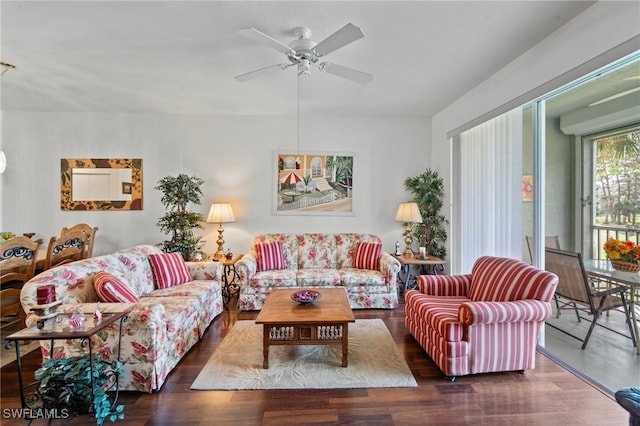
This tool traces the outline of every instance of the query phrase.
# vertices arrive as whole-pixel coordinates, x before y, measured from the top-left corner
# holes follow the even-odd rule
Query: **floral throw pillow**
[[[125,283],[110,273],[104,271],[100,271],[95,274],[93,278],[94,286],[96,292],[99,300],[106,303],[134,303],[138,302],[138,298]]]
[[[255,247],[257,255],[257,266],[258,271],[277,270],[285,269],[283,250],[283,244],[279,241],[270,242],[258,243]]]
[[[165,289],[192,281],[192,277],[181,253],[177,252],[172,253],[152,254],[149,257],[156,281],[157,289]]]
[[[360,269],[379,270],[380,266],[380,257],[382,250],[382,243],[357,242],[356,245],[356,251],[354,261],[354,268]]]

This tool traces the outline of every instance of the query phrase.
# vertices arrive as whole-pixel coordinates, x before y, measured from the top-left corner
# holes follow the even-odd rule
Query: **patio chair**
[[[580,253],[549,248],[545,248],[545,269],[557,275],[559,279],[556,294],[570,301],[579,323],[582,319],[589,320],[580,315],[581,311],[593,316],[588,332],[583,339],[547,322],[548,325],[582,342],[582,349],[586,348],[594,328],[597,325],[631,339],[635,348],[636,338],[632,326],[630,314],[625,297],[625,292],[629,289],[624,286],[617,286],[603,290],[597,289],[587,275]],[[597,322],[603,314],[601,313],[620,308],[623,310],[630,334],[627,335]]]

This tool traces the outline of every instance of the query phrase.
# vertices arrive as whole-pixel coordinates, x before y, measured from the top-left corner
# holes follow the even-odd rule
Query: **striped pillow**
[[[173,253],[152,254],[148,256],[155,276],[157,287],[159,289],[164,289],[192,281],[192,277],[181,253],[177,252],[171,252]]]
[[[356,251],[354,261],[354,268],[361,269],[376,270],[380,270],[380,257],[382,250],[382,243],[357,242],[356,245]]]
[[[278,241],[271,242],[257,243],[255,247],[257,255],[257,263],[258,271],[277,270],[285,269],[285,267],[282,242]]]
[[[108,303],[138,303],[138,298],[128,287],[128,286],[115,276],[105,271],[100,271],[95,274],[93,280],[95,290],[100,301]]]

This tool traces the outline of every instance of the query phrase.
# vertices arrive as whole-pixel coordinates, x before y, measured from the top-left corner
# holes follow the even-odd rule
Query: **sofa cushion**
[[[138,302],[138,297],[130,290],[128,286],[109,272],[101,271],[94,274],[93,281],[95,290],[100,301],[108,303],[134,303]]]
[[[376,270],[376,271],[380,269],[380,257],[382,250],[382,244],[378,243],[357,242],[354,261],[354,268],[359,269]]]
[[[282,243],[279,241],[274,241],[270,242],[258,243],[255,247],[257,255],[257,261],[258,271],[279,270],[285,269]]]
[[[180,252],[172,252],[174,253],[150,254],[149,258],[155,277],[157,285],[157,288],[162,289],[192,281],[192,277]]]
[[[281,270],[277,270],[257,272],[248,282],[249,287],[259,290],[268,289],[275,287],[297,287],[296,275],[296,271],[288,269],[283,269]]]
[[[465,328],[458,318],[459,307],[463,303],[469,301],[469,298],[456,296],[446,297],[429,296],[421,294],[411,294],[414,299],[414,307],[417,317],[425,319],[429,327],[433,329],[444,341],[461,341],[463,337]]]
[[[524,262],[514,259],[486,256],[482,256],[475,261],[471,271],[472,279],[468,297],[474,301],[513,301],[527,299],[534,299],[548,302],[553,295],[554,287],[549,284],[557,279],[555,276]]]
[[[297,285],[301,287],[330,286],[336,286],[340,285],[340,275],[338,271],[334,269],[300,269],[296,275]]]
[[[336,256],[337,256],[335,238],[333,234],[321,234],[312,233],[310,234],[302,234],[297,236],[298,246],[298,269],[337,269],[337,265]]]

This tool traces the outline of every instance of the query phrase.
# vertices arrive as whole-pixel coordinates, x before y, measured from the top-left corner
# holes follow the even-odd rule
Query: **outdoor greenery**
[[[345,185],[350,187],[353,174],[353,157],[349,156],[326,156],[326,168],[332,171],[334,179],[337,182]]]
[[[158,222],[157,226],[166,234],[170,234],[172,238],[160,244],[164,252],[180,252],[187,261],[194,259],[199,250],[201,237],[194,235],[193,228],[202,228],[201,222],[205,219],[200,213],[188,211],[186,206],[191,203],[200,205],[203,194],[200,188],[205,180],[195,177],[190,177],[184,174],[180,174],[176,177],[168,176],[160,180],[155,188],[163,193],[161,201],[167,212]]]
[[[640,228],[640,131],[636,131],[598,140],[596,144],[596,224],[601,225],[616,225],[636,229]]]
[[[102,425],[106,418],[113,422],[124,417],[124,405],[113,406],[107,391],[115,384],[118,375],[122,374],[122,364],[118,361],[110,362],[103,361],[101,355],[93,355],[93,370],[88,356],[76,356],[57,359],[48,359],[35,373],[35,377],[40,383],[37,394],[41,401],[44,409],[66,409],[70,414],[75,415],[88,413],[92,409],[98,425]],[[91,380],[93,375],[93,389]]]
[[[407,190],[412,193],[414,197],[412,201],[417,203],[423,220],[423,224],[415,229],[414,234],[426,248],[428,254],[441,258],[446,257],[447,253],[445,244],[447,240],[446,226],[448,222],[440,212],[443,205],[444,189],[444,182],[437,172],[428,169],[423,173],[414,177],[410,177],[406,178],[404,185]]]

